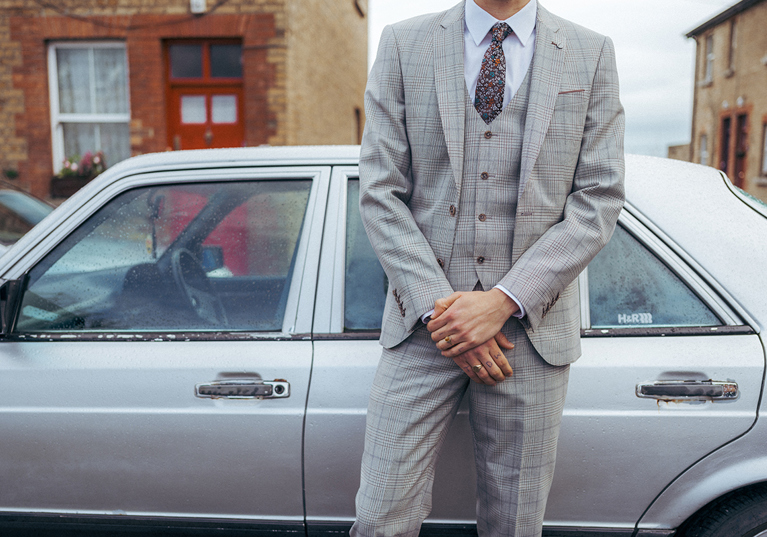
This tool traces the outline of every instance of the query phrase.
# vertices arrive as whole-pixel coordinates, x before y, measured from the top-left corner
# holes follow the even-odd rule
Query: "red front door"
[[[244,125],[241,52],[241,45],[237,42],[226,40],[196,40],[192,41],[175,41],[166,43],[167,75],[168,133],[168,146],[173,149],[190,149],[236,147],[244,145]]]

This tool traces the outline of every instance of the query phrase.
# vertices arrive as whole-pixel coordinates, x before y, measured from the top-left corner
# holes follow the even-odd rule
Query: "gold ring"
[[[481,369],[482,371],[483,367],[482,364],[475,364],[472,368],[473,372],[478,373]]]
[[[450,344],[451,342],[451,336],[446,336],[444,339],[445,343]]]

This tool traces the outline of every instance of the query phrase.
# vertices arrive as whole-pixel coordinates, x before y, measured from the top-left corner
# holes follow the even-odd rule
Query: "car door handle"
[[[738,385],[735,381],[693,380],[665,380],[649,383],[636,384],[636,397],[670,401],[675,400],[700,400],[704,401],[723,400],[735,400],[740,396]]]
[[[271,381],[267,381],[248,379],[233,379],[197,384],[195,387],[195,396],[202,398],[254,399],[275,398],[287,398],[290,394],[290,383],[283,379],[278,379]]]

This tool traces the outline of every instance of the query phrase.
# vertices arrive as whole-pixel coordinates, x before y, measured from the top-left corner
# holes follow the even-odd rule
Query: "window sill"
[[[701,88],[705,88],[713,85],[713,81],[712,79],[708,79],[706,80],[701,80],[697,82],[697,87]]]
[[[761,187],[767,187],[767,176],[757,176],[754,180],[755,185]]]

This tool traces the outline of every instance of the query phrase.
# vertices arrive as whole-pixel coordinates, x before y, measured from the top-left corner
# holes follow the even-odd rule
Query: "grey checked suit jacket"
[[[624,200],[623,117],[612,43],[609,39],[548,13],[539,3],[529,101],[522,152],[519,195],[510,271],[497,275],[497,281],[513,293],[527,309],[523,323],[534,346],[545,360],[557,366],[572,362],[580,356],[579,306],[576,277],[610,238]],[[464,2],[450,10],[405,21],[384,29],[366,92],[366,122],[360,160],[360,208],[366,230],[390,281],[380,343],[389,349],[403,341],[421,321],[419,317],[433,308],[435,300],[454,293],[444,273],[452,254],[457,220],[449,207],[459,205],[462,177],[466,96],[463,62]]]

